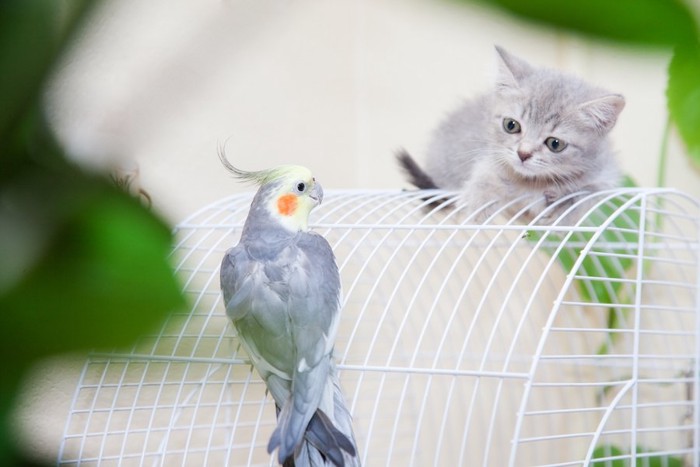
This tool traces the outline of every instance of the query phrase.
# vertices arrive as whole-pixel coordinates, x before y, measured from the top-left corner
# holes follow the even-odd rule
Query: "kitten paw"
[[[467,213],[467,220],[472,223],[477,224],[484,224],[497,211],[498,203],[496,200],[472,196],[464,198],[465,204],[465,213]]]

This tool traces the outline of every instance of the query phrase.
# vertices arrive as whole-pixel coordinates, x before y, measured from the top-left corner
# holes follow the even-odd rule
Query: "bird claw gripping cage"
[[[527,203],[514,204],[477,224],[463,212],[457,194],[444,192],[330,191],[311,217],[312,228],[326,237],[334,248],[343,281],[344,300],[335,353],[344,392],[351,410],[361,458],[365,465],[604,466],[700,466],[700,204],[694,199],[668,189],[622,189],[589,195],[579,222],[569,227],[553,219],[523,223]],[[203,209],[178,226],[173,257],[192,308],[171,315],[158,334],[142,338],[131,350],[90,355],[76,389],[60,452],[60,464],[139,465],[268,465],[275,463],[265,448],[276,423],[274,405],[235,336],[221,304],[218,266],[225,251],[237,242],[253,193],[228,197]]]

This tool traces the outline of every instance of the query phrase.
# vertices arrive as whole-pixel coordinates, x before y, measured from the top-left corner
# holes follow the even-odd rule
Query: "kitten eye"
[[[511,118],[505,118],[503,121],[503,127],[506,132],[510,134],[520,133],[521,129],[521,125],[515,120]]]
[[[306,185],[305,183],[300,181],[301,182],[298,182],[296,186],[296,190],[301,193],[303,193],[306,189]]]
[[[548,137],[545,141],[545,145],[547,146],[549,150],[555,153],[558,153],[562,151],[567,147],[567,143],[557,138],[552,137]]]

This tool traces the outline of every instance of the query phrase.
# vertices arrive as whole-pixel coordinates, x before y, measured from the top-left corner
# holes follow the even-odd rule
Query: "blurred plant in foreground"
[[[48,127],[41,108],[43,93],[52,69],[82,21],[95,2],[87,0],[5,0],[0,3],[0,358],[2,362],[2,377],[0,381],[0,465],[19,465],[23,463],[16,450],[9,420],[22,377],[36,360],[57,353],[126,346],[164,320],[168,312],[184,305],[183,296],[168,259],[172,238],[169,226],[113,183],[106,174],[88,173],[71,163]]]

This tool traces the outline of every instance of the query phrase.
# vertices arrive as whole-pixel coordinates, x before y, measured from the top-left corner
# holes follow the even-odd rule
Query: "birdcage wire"
[[[700,273],[700,203],[676,190],[628,188],[572,197],[534,217],[540,199],[522,199],[472,215],[462,206],[459,194],[441,191],[331,190],[312,215],[310,226],[330,240],[341,272],[344,297],[335,355],[364,465],[545,465],[549,466],[608,465],[621,461],[639,465],[700,465]],[[59,457],[59,465],[275,465],[265,446],[275,426],[275,407],[226,318],[220,296],[218,268],[225,251],[237,243],[253,194],[242,193],[211,204],[178,225],[172,259],[192,308],[173,313],[158,332],[142,338],[130,349],[88,356],[71,404]]]

